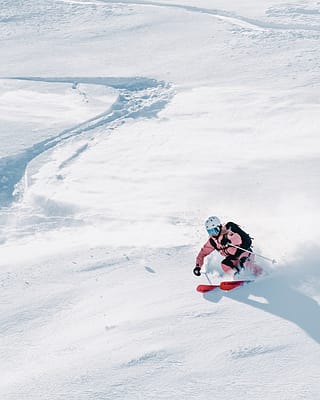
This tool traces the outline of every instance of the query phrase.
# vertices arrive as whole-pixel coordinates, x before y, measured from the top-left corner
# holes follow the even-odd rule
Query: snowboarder
[[[236,224],[232,222],[229,222],[225,224],[221,224],[220,219],[215,216],[211,216],[206,220],[205,225],[207,231],[209,235],[209,239],[201,249],[196,259],[196,265],[192,272],[197,276],[201,276],[201,268],[204,263],[204,258],[216,250],[223,256],[226,257],[222,260],[221,267],[225,273],[236,275],[245,267],[245,263],[250,257],[250,253],[236,247],[240,247],[251,252],[251,248],[252,240],[249,235],[245,232]]]

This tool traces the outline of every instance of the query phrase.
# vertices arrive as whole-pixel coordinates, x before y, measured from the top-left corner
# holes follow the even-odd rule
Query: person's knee
[[[223,270],[225,273],[229,273],[232,274],[233,272],[233,268],[230,266],[223,263],[221,263],[221,266]]]

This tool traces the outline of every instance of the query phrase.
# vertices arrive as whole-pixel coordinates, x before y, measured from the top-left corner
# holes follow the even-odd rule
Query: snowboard
[[[210,285],[212,284],[201,284],[197,286],[196,290],[201,293],[205,293],[213,290],[218,289],[226,291],[232,290],[245,284],[252,282],[255,282],[252,280],[239,280],[235,281],[223,281],[218,284]]]

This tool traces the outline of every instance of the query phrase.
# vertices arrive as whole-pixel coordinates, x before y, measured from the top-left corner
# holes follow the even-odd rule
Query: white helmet
[[[215,216],[211,216],[206,220],[205,225],[207,231],[209,235],[217,236],[220,234],[221,228],[221,223],[219,218]]]

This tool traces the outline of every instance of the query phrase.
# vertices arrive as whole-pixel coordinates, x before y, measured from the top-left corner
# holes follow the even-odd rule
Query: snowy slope
[[[1,53],[5,62],[0,64],[0,188],[0,254],[1,400],[186,399],[318,399],[319,379],[320,308],[318,207],[319,189],[319,67],[320,9],[317,1],[200,1],[35,1],[13,2],[0,0]],[[207,280],[191,275],[195,257],[206,236],[202,222],[211,214],[240,223],[254,238],[255,251],[278,261],[274,266],[260,259],[267,276],[255,283],[229,293],[217,291],[202,296],[194,290],[197,284]],[[214,254],[208,261],[207,271],[219,269],[220,257]]]

